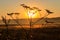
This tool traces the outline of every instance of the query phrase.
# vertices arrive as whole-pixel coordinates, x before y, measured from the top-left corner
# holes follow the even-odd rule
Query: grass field
[[[17,30],[13,29],[0,29],[0,40],[60,40],[60,28],[58,27],[54,27],[52,28],[36,28],[29,30],[31,29],[25,29],[27,30],[21,29],[15,29]]]

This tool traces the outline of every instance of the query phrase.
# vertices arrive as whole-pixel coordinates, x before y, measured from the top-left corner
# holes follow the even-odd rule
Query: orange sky
[[[2,16],[4,16],[8,13],[12,13],[13,11],[13,13],[17,12],[21,14],[17,17],[22,18],[27,18],[28,17],[27,14],[26,10],[22,7],[21,8],[20,4],[23,3],[31,7],[35,7],[34,6],[39,8],[43,11],[39,12],[43,15],[42,16],[45,15],[46,11],[43,9],[48,9],[54,12],[55,13],[48,16],[49,18],[54,17],[60,17],[60,10],[59,12],[60,8],[59,2],[60,4],[59,0],[55,1],[57,0],[52,1],[54,0],[0,0],[0,16],[4,15]],[[38,18],[39,17],[41,16],[39,15],[38,13],[34,16]],[[8,16],[7,17],[8,19]]]

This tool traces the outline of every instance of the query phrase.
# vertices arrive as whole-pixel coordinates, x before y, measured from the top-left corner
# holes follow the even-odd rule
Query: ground
[[[21,29],[15,29],[17,30],[11,29],[0,29],[0,40],[56,40],[60,39],[60,28],[55,28],[57,27],[53,28],[36,28],[38,29],[34,28],[36,29],[30,29],[32,30],[28,29],[27,30]]]

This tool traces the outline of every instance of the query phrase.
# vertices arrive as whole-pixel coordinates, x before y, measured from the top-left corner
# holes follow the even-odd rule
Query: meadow
[[[19,28],[21,29],[14,29],[16,28],[10,29],[6,28],[4,29],[0,28],[0,40],[60,40],[60,27],[50,27],[52,28],[46,27],[42,27],[44,28],[31,28],[31,31],[30,28],[24,28],[26,29]]]

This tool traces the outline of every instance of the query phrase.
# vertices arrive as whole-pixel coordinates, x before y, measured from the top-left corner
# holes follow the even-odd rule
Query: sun
[[[35,13],[35,11],[33,10],[29,10],[28,13],[29,18],[33,17]]]

